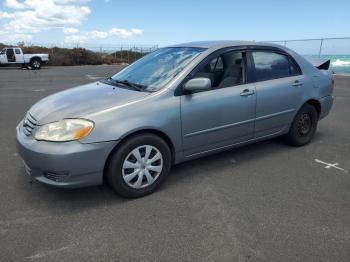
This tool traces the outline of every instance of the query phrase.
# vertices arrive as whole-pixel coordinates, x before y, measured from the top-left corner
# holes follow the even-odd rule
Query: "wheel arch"
[[[31,63],[32,61],[36,60],[40,60],[42,63],[42,59],[38,56],[33,56],[35,57],[31,57],[29,62]]]
[[[314,106],[317,112],[319,118],[321,114],[321,103],[316,99],[311,99],[307,100],[304,104],[308,104]]]
[[[106,177],[105,177],[107,166],[109,162],[109,160],[112,155],[120,146],[123,142],[129,139],[134,136],[136,136],[142,134],[151,134],[156,135],[163,139],[169,147],[171,154],[171,163],[173,164],[175,160],[175,148],[173,143],[169,136],[164,132],[158,129],[148,128],[145,129],[137,130],[131,132],[127,134],[122,137],[121,138],[118,144],[112,149],[107,158],[104,165],[103,174],[104,181]]]

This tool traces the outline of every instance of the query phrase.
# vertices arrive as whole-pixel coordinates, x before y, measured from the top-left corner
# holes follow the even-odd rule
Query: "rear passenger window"
[[[13,55],[14,53],[13,49],[11,48],[9,49],[7,49],[6,52],[7,55]]]
[[[15,52],[16,54],[20,54],[20,50],[19,49],[15,49]]]
[[[299,73],[298,69],[296,68],[294,64],[290,62],[289,58],[285,55],[280,54],[272,52],[261,51],[257,51],[252,53],[254,61],[255,67],[255,73],[256,81],[261,81],[280,78],[287,77],[294,75],[298,75]]]

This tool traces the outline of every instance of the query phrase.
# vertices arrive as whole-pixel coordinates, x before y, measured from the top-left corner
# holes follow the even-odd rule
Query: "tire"
[[[293,146],[303,146],[309,143],[312,139],[315,133],[317,128],[318,118],[318,114],[314,106],[308,104],[304,104],[300,110],[299,110],[294,119],[291,126],[286,138],[287,143]]]
[[[35,58],[30,61],[30,65],[33,70],[39,70],[41,67],[42,63],[40,59],[39,58]]]
[[[161,184],[169,173],[171,165],[171,152],[166,142],[158,136],[150,133],[145,133],[130,137],[119,146],[116,149],[110,156],[107,164],[106,175],[108,182],[112,187],[120,196],[128,198],[135,198],[144,196],[154,192]],[[140,155],[139,156],[140,161],[137,160],[137,151]],[[146,156],[148,151],[149,157]],[[160,153],[161,158],[158,159]],[[148,158],[148,162],[144,160]],[[154,179],[152,183],[152,178]]]

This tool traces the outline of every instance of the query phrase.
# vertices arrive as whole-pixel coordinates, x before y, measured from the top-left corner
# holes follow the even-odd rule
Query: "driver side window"
[[[211,80],[212,89],[216,89],[239,85],[244,83],[245,75],[243,53],[235,51],[231,51],[222,54],[212,59],[207,63],[202,66],[194,75],[192,78],[198,78],[202,77],[207,78]]]
[[[7,55],[13,55],[14,53],[12,48],[10,48],[6,50]]]

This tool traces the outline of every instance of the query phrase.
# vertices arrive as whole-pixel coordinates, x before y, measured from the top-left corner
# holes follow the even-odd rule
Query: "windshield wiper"
[[[118,80],[113,80],[116,81],[118,83],[122,83],[136,89],[137,90],[141,91],[145,91],[147,88],[147,86],[145,85],[134,83],[127,80],[122,80],[124,81]]]
[[[115,83],[130,87],[138,91],[147,91],[147,86],[145,85],[134,83],[127,80],[118,80],[111,78],[107,79],[114,82],[115,82]]]
[[[152,92],[148,90],[147,91],[147,86],[145,85],[134,83],[127,80],[118,80],[111,78],[113,77],[108,77],[107,79],[103,80],[102,81],[107,83],[117,85],[121,85],[126,87],[131,88],[138,91],[143,91]]]

